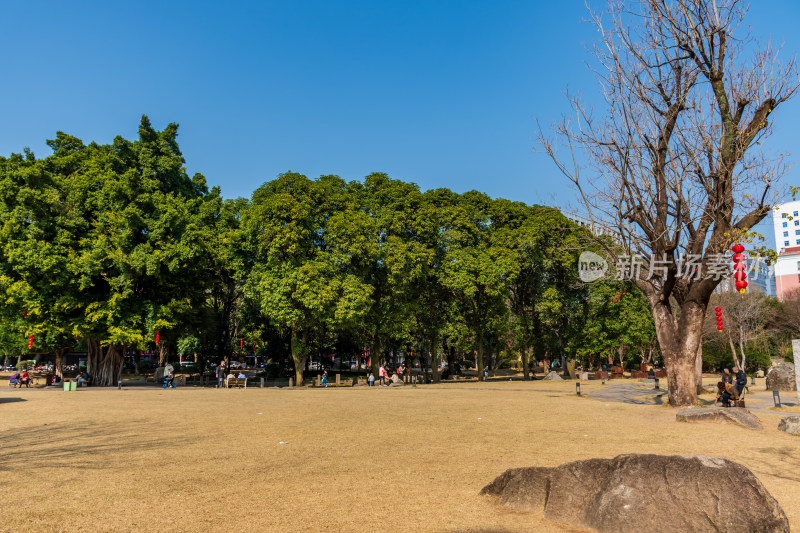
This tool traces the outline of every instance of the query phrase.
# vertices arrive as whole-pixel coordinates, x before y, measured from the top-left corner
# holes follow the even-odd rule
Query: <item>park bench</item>
[[[240,388],[247,388],[247,378],[227,378],[226,381],[227,388],[237,387]]]

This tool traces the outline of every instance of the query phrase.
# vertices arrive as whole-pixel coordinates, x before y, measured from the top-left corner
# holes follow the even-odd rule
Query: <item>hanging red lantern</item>
[[[160,333],[161,332],[157,331],[155,337],[155,345],[158,346],[160,341]]]
[[[722,325],[718,325],[717,328],[719,331],[723,331],[723,329],[724,329]]]
[[[254,342],[253,347],[253,353],[256,354],[256,345]]]
[[[718,331],[722,332],[724,328],[722,314],[722,308],[718,306],[715,309],[717,327]]]
[[[29,312],[25,311],[23,313],[23,318],[27,318],[28,313]]]
[[[33,335],[30,335],[28,341],[28,349],[32,349],[33,345],[33,341],[34,337]]]
[[[243,347],[243,339],[240,339],[240,349],[244,348]]]
[[[745,249],[743,245],[739,244],[734,244],[731,249],[735,253],[732,257],[734,273],[734,278],[736,281],[735,286],[737,291],[743,295],[748,284],[746,280],[747,276],[746,271],[746,258],[743,253]]]

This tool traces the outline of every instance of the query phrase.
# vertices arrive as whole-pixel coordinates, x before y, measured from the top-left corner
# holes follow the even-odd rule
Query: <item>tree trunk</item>
[[[17,369],[19,369],[22,359],[22,354],[18,355],[18,358],[15,366],[16,366]]]
[[[530,361],[529,357],[528,348],[523,348],[521,351],[521,355],[523,370],[523,380],[530,380]]]
[[[430,347],[431,361],[430,361],[434,384],[440,382],[439,368],[438,370],[439,362],[438,335],[435,331],[432,335]]]
[[[93,385],[102,386],[112,386],[117,384],[121,379],[121,375],[124,358],[123,356],[125,348],[125,345],[111,344],[105,351],[99,340],[87,339],[88,354],[87,363],[87,373],[91,376]]]
[[[139,375],[140,350],[137,350],[134,355],[134,375],[137,376]]]
[[[55,360],[54,369],[55,375],[62,379],[63,379],[63,364],[64,356],[68,349],[59,349],[55,351]]]
[[[800,340],[796,339],[792,339],[792,348],[795,359],[794,364],[796,380],[796,384],[800,385],[800,360],[797,359],[798,355],[796,354],[800,354]],[[798,403],[800,403],[800,386],[797,386]]]
[[[379,372],[381,361],[381,351],[382,349],[381,342],[377,335],[373,337],[370,346],[370,357],[371,367],[372,373],[375,378],[375,383],[378,383],[379,376]]]
[[[478,372],[478,381],[484,381],[483,346],[483,340],[481,336],[479,336],[478,341],[478,345],[476,365]]]
[[[702,381],[702,365],[703,361],[702,356],[702,342],[698,345],[695,363],[696,375],[697,393],[700,394],[704,391]]]
[[[739,367],[739,361],[736,349],[731,337],[728,333],[729,344],[732,351],[732,354],[735,366]]]
[[[296,385],[299,386],[303,385],[303,373],[306,363],[306,355],[303,353],[299,353],[297,345],[297,331],[295,327],[292,327],[290,346],[291,350],[291,354],[295,368],[295,377]],[[302,350],[305,351],[305,345]]]
[[[159,344],[159,366],[164,367],[168,360],[168,351],[169,349],[167,343],[162,339]]]
[[[705,312],[705,308],[694,302],[688,302],[680,309],[681,322],[678,324],[672,311],[664,302],[659,301],[651,303],[657,335],[667,373],[669,404],[673,407],[687,407],[695,405],[697,401],[697,390],[695,362],[698,348],[698,343],[702,343],[702,328]]]

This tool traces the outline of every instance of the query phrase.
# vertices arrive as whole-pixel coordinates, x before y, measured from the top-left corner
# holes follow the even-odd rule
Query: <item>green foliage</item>
[[[35,360],[22,360],[17,366],[17,370],[21,372],[23,371],[32,369],[35,365]]]

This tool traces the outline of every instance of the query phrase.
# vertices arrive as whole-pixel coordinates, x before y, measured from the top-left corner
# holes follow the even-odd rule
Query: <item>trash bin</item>
[[[63,383],[63,387],[64,391],[70,391],[70,381],[66,381],[66,379]]]
[[[76,381],[71,381],[70,384],[70,391],[77,391],[77,385],[78,385]]]

